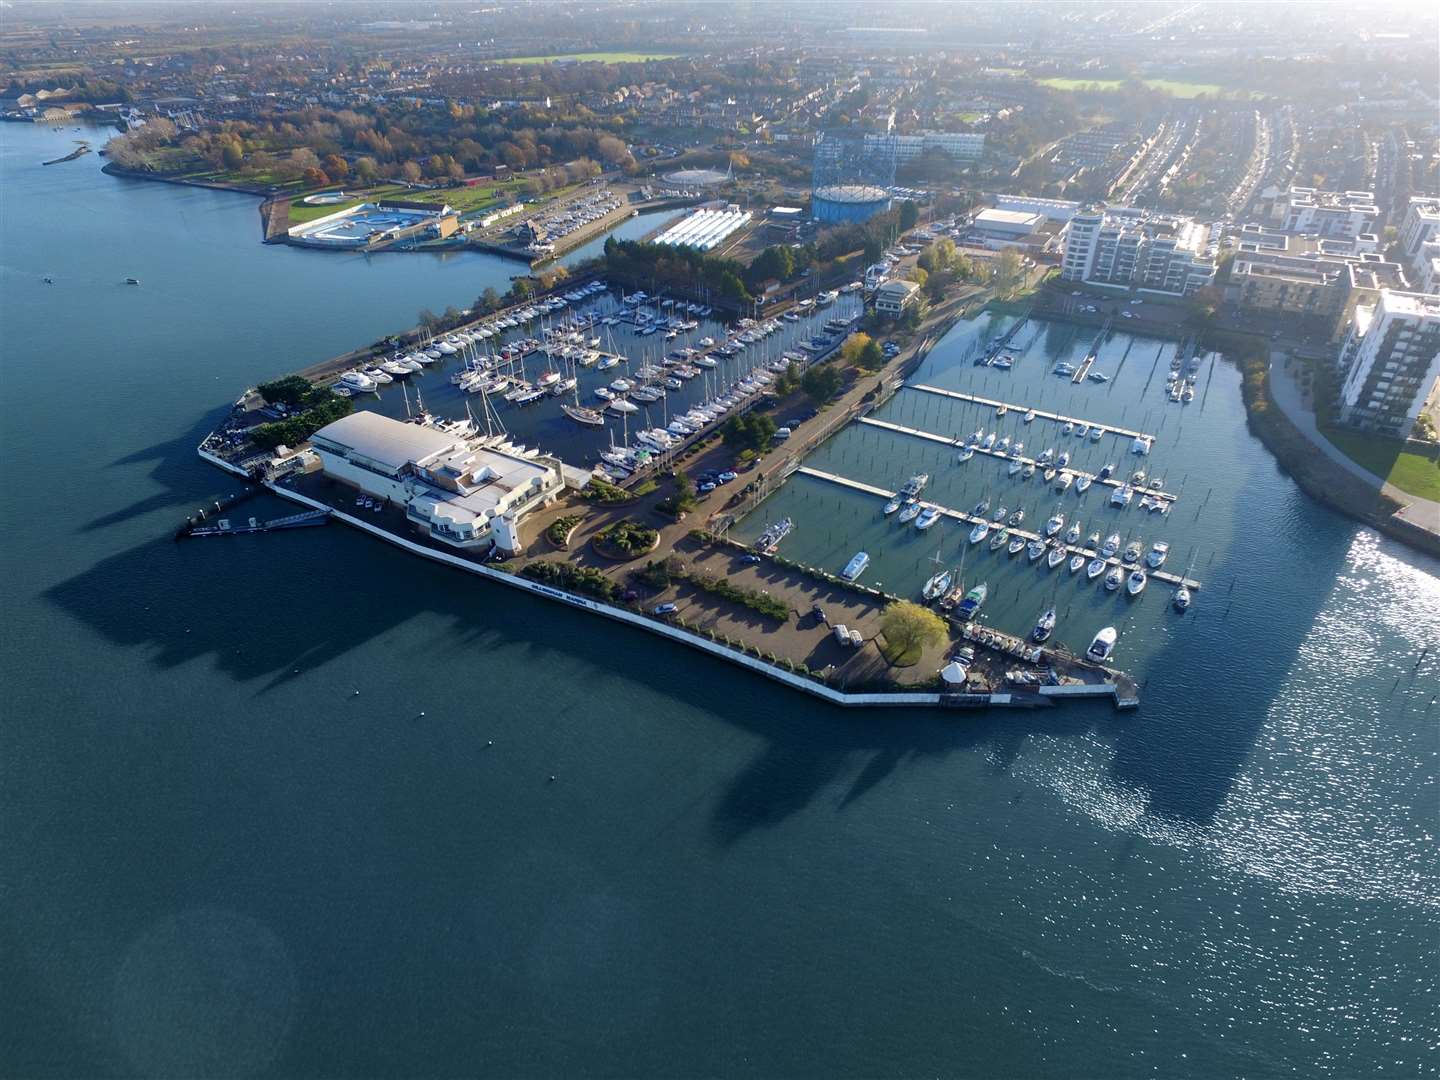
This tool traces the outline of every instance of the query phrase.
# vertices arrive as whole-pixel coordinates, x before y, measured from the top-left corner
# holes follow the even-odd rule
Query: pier
[[[1067,472],[1076,478],[1087,477],[1095,484],[1119,489],[1128,483],[1128,478],[1114,476],[1102,479],[1095,474],[1050,462],[1043,465],[1033,458],[976,445],[969,448],[978,454],[983,454],[1001,461],[1015,461],[1034,466],[1037,471],[1053,468]],[[857,418],[858,423],[879,428],[945,445],[963,448],[965,444],[959,439],[866,416]],[[1180,497],[1176,493],[1140,487],[1134,489],[1136,495],[1160,499],[1172,505]]]
[[[927,505],[935,506],[942,516],[972,526],[983,522],[991,526],[992,532],[1008,527],[1012,537],[1022,538],[1027,541],[1047,539],[1039,533],[1016,526],[1010,527],[1001,522],[993,522],[987,517],[980,517],[927,501]],[[795,472],[888,500],[893,497],[897,492],[813,468],[802,466]],[[1134,564],[1124,563],[1118,553],[1104,560],[1108,566],[1140,567],[1144,569],[1149,577],[1177,587],[1183,584],[1193,591],[1201,589],[1201,582],[1162,570],[1153,570],[1143,564],[1143,558]],[[1095,558],[1104,558],[1099,552],[1081,546],[1066,544],[1061,540],[1059,545],[1065,550],[1067,559],[1074,555],[1084,555],[1088,561]],[[989,542],[989,536],[973,546],[978,547]],[[969,545],[967,536],[964,542]]]
[[[956,391],[947,390],[926,384],[907,384],[910,388],[954,399],[997,408],[1003,405],[1009,412],[1017,412],[1022,416],[1033,408],[1027,405],[1011,403]],[[1061,423],[1089,424],[1092,428],[1100,427],[1108,434],[1131,438],[1141,437],[1153,442],[1155,436],[1149,434],[1091,421],[1084,418],[1068,416],[1034,408],[1036,417]]]
[[[331,511],[327,510],[312,510],[261,522],[253,516],[244,524],[232,525],[228,519],[218,519],[216,526],[190,527],[177,534],[177,539],[252,534],[323,525],[328,523]]]

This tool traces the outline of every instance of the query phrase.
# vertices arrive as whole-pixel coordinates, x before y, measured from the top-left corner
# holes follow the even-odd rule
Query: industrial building
[[[816,188],[812,193],[811,215],[816,221],[824,223],[862,222],[890,208],[890,197],[884,188],[860,184],[839,184]]]
[[[1040,214],[1050,221],[1066,224],[1083,208],[1079,201],[1004,194],[994,194],[991,200],[997,209],[1017,211]]]
[[[1093,208],[1076,215],[1067,225],[1061,275],[1063,280],[1127,288],[1173,295],[1190,295],[1214,280],[1217,237],[1213,228],[1188,218],[1123,208]]]
[[[432,425],[401,422],[370,411],[357,411],[320,429],[310,438],[326,476],[353,486],[365,493],[405,508],[407,519],[432,539],[463,550],[483,550],[494,546],[509,554],[521,552],[520,525],[525,515],[554,501],[565,485],[560,461],[511,445],[502,438],[481,438]]]
[[[654,243],[661,245],[690,247],[700,251],[710,251],[751,220],[752,214],[748,211],[742,211],[732,204],[724,209],[703,209],[697,210],[655,237]]]
[[[1408,437],[1440,378],[1440,296],[1384,290],[1373,306],[1357,306],[1338,358],[1343,381],[1340,395],[1341,418],[1346,424],[1399,437]]]

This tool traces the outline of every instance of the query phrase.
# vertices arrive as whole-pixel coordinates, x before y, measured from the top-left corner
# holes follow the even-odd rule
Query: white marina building
[[[464,550],[482,550],[493,546],[509,554],[521,552],[520,525],[526,515],[553,502],[566,486],[561,461],[509,443],[502,437],[477,436],[466,431],[395,420],[370,411],[357,411],[320,429],[309,439],[327,477],[352,485],[364,493],[404,507],[408,520],[435,540]]]

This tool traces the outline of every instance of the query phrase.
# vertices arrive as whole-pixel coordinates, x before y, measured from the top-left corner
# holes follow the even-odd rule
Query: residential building
[[[903,280],[886,281],[877,288],[874,301],[876,313],[893,318],[898,318],[910,307],[918,301],[919,287],[915,282]]]
[[[1440,297],[1418,293],[1406,293],[1382,289],[1374,306],[1358,305],[1338,355],[1343,381],[1340,394],[1341,418],[1346,424],[1399,437],[1408,436],[1440,378]]]
[[[520,552],[519,526],[525,514],[554,501],[565,485],[561,462],[495,438],[481,438],[436,426],[398,421],[370,411],[357,411],[320,429],[310,439],[327,476],[359,488],[362,492],[405,508],[407,519],[428,537],[457,548],[472,550],[495,546],[508,553]]]
[[[1284,231],[1330,237],[1352,238],[1364,233],[1372,233],[1379,216],[1373,193],[1353,191],[1339,192],[1322,191],[1311,187],[1292,186],[1284,198],[1277,202],[1276,211],[1280,217]]]
[[[1212,282],[1215,273],[1213,229],[1188,218],[1155,214],[1128,208],[1091,208],[1074,216],[1067,227],[1060,275],[1066,280],[1178,295],[1190,295]]]
[[[976,161],[983,155],[985,138],[984,133],[927,131],[913,134],[869,134],[865,138],[867,149],[887,149],[892,148],[896,162],[902,164],[916,159],[929,151],[942,151],[956,161]]]
[[[1419,282],[1434,277],[1434,269],[1430,266],[1435,254],[1425,245],[1440,241],[1440,198],[1428,197],[1412,197],[1409,201],[1405,216],[1399,229],[1398,241],[1402,256],[1410,266],[1414,278]],[[1421,291],[1428,292],[1434,291],[1433,287],[1422,287]]]
[[[1416,277],[1416,286],[1419,292],[1430,294],[1440,294],[1440,239],[1427,241],[1421,245],[1420,252],[1412,264]]]

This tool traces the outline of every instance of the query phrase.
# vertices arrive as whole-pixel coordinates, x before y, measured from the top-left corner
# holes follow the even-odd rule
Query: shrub
[[[611,601],[619,592],[618,586],[597,569],[558,561],[537,561],[526,564],[522,571],[523,576],[558,588]]]
[[[600,505],[611,505],[628,501],[633,496],[624,489],[597,477],[593,477],[582,492],[582,497]]]
[[[597,543],[631,557],[641,554],[652,549],[658,541],[658,532],[653,528],[631,519],[624,519],[608,527],[596,536]]]
[[[555,520],[545,531],[545,537],[553,544],[558,547],[564,547],[569,533],[583,520],[577,515],[567,515]]]

